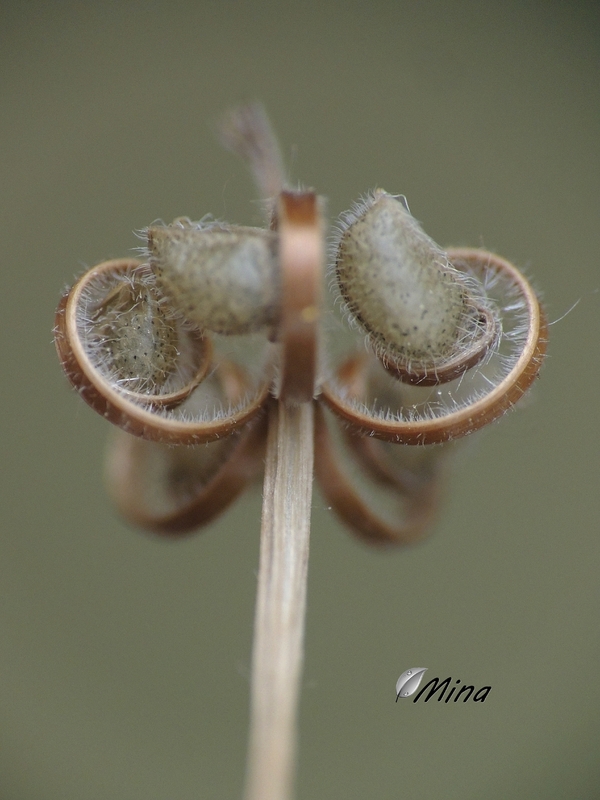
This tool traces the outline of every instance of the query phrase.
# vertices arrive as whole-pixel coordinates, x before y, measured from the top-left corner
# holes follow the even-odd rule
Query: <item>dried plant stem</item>
[[[270,408],[269,429],[265,473],[258,587],[255,621],[252,671],[250,735],[245,800],[289,800],[292,793],[297,731],[296,721],[302,665],[313,468],[313,405],[309,402],[294,406],[274,401]]]

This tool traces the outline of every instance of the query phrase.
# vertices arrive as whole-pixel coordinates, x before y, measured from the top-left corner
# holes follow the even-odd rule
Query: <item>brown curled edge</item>
[[[525,345],[515,365],[509,373],[496,387],[483,397],[466,407],[439,417],[418,421],[382,420],[354,408],[327,383],[322,386],[322,397],[329,407],[357,430],[385,440],[409,445],[442,443],[472,433],[498,418],[517,402],[530,387],[541,369],[547,347],[547,324],[545,315],[532,288],[520,272],[509,262],[494,254],[482,250],[465,248],[448,250],[448,257],[453,262],[462,262],[477,271],[483,272],[490,266],[505,275],[517,286],[526,302],[529,320]],[[338,379],[347,386],[349,395],[355,397],[360,396],[365,373],[366,359],[362,356],[356,356],[347,361],[338,372]]]
[[[239,434],[239,440],[228,454],[226,460],[217,467],[214,474],[206,483],[200,484],[182,503],[180,507],[168,513],[153,512],[144,506],[144,466],[145,448],[160,446],[153,442],[146,442],[118,431],[107,453],[106,476],[109,492],[119,511],[130,523],[150,531],[170,537],[178,537],[188,534],[212,521],[228,507],[260,473],[264,465],[264,453],[266,441],[266,414],[252,421]]]
[[[320,296],[323,258],[323,232],[317,197],[314,192],[281,191],[277,204],[275,226],[279,235],[279,256],[282,279],[282,304],[279,337],[282,346],[279,398],[285,402],[298,404],[312,400],[315,392],[315,380],[317,361],[317,330],[320,314],[321,300]]]
[[[363,541],[370,545],[383,546],[411,544],[421,539],[427,533],[436,517],[440,504],[441,490],[437,470],[428,480],[415,482],[410,487],[404,476],[392,474],[384,464],[380,462],[373,451],[366,454],[367,461],[366,466],[373,479],[403,498],[405,505],[405,519],[394,526],[385,520],[363,499],[358,495],[349,479],[339,467],[339,460],[329,433],[323,409],[317,405],[315,409],[315,471],[321,489],[326,499],[340,519]],[[360,443],[356,453],[360,455],[361,447]],[[349,434],[358,440],[358,434]]]
[[[424,387],[438,385],[449,382],[457,378],[477,364],[483,359],[498,336],[499,332],[498,322],[490,310],[479,306],[477,312],[481,324],[480,333],[462,352],[443,362],[434,368],[410,369],[401,362],[384,355],[381,359],[382,364],[386,370],[401,382]]]
[[[209,340],[198,334],[198,344],[201,349],[198,370],[192,381],[183,390],[162,397],[137,394],[143,404],[133,401],[134,393],[114,389],[90,361],[80,339],[77,324],[77,310],[84,290],[89,282],[103,272],[111,274],[137,267],[141,262],[130,259],[115,259],[100,264],[85,273],[61,299],[55,316],[55,343],[57,352],[66,375],[85,401],[102,416],[128,433],[148,440],[174,444],[193,444],[213,441],[227,435],[243,425],[256,414],[265,402],[269,392],[268,381],[248,403],[229,416],[206,422],[187,421],[168,417],[158,413],[162,407],[171,408],[181,403],[206,376],[212,362],[212,348]]]

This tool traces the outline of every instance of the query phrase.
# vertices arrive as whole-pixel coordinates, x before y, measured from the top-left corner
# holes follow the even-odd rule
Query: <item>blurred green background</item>
[[[223,110],[247,98],[262,98],[273,118],[292,176],[327,196],[331,220],[370,187],[407,195],[413,214],[444,245],[485,245],[525,267],[543,294],[550,320],[557,320],[581,297],[579,305],[551,329],[550,357],[528,403],[462,448],[453,472],[444,513],[432,537],[418,547],[391,554],[372,552],[349,537],[315,495],[297,799],[598,798],[600,791],[599,487],[600,9],[594,2],[340,2],[106,2],[4,3],[0,6],[0,145],[3,324],[2,533],[0,537],[0,799],[5,800],[190,800],[240,797],[244,772],[251,635],[258,552],[260,489],[256,489],[210,529],[181,543],[166,543],[127,528],[111,510],[101,482],[106,425],[67,387],[54,354],[51,332],[58,293],[86,265],[127,254],[139,243],[131,233],[159,217],[214,215],[247,225],[260,223],[260,208],[244,166],[217,146],[211,125]],[[485,704],[394,703],[394,684],[402,671],[415,666],[493,689]]]

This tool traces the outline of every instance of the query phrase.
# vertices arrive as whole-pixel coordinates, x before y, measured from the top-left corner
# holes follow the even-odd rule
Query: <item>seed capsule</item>
[[[395,369],[422,376],[442,370],[448,361],[456,358],[459,350],[472,342],[490,322],[481,298],[474,296],[474,282],[451,265],[445,252],[424,232],[399,199],[378,189],[366,202],[344,218],[336,256],[336,273],[340,290],[350,310],[368,333],[378,354]],[[456,377],[455,369],[449,377]]]
[[[136,279],[131,279],[116,286],[95,310],[92,316],[92,325],[87,336],[97,340],[105,356],[104,369],[115,378],[123,388],[138,392],[161,389],[174,372],[179,354],[177,330],[165,304],[161,303],[155,287]]]
[[[277,258],[277,237],[274,232],[257,228],[223,225],[219,223],[205,224],[179,220],[168,226],[151,226],[147,231],[150,263],[159,287],[188,320],[204,329],[223,334],[245,334],[276,325],[279,320],[281,289]]]

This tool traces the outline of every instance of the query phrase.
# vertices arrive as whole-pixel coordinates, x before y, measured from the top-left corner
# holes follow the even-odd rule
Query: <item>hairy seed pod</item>
[[[98,345],[105,354],[104,369],[116,379],[122,387],[133,391],[156,390],[162,388],[173,373],[178,357],[178,332],[168,308],[160,299],[156,287],[134,277],[114,287],[93,312],[88,335],[98,340]]]
[[[445,252],[424,232],[399,199],[381,190],[377,191],[343,218],[336,254],[336,271],[339,287],[349,309],[369,335],[377,353],[398,377],[413,382],[436,383],[452,379],[482,358],[494,334],[494,320],[474,282],[452,266]],[[461,354],[470,348],[469,356],[463,358]]]
[[[501,322],[499,335],[495,337],[480,365],[452,383],[440,384],[433,390],[424,383],[418,386],[401,386],[386,374],[387,365],[368,352],[354,354],[338,365],[336,373],[322,385],[322,397],[326,404],[356,431],[394,443],[413,445],[434,444],[450,441],[471,433],[497,419],[510,409],[531,386],[539,373],[544,359],[547,341],[547,325],[544,312],[533,289],[513,264],[488,251],[461,248],[448,250],[449,260],[466,274],[474,276],[483,286],[490,306]]]
[[[204,329],[217,333],[230,335],[254,332],[277,324],[280,312],[281,284],[277,262],[277,236],[273,231],[241,226],[227,226],[220,223],[192,223],[187,220],[179,220],[167,226],[152,226],[147,229],[149,259],[159,287],[188,320]]]
[[[149,380],[157,375],[162,380],[165,366],[157,368],[150,363],[146,374],[138,374],[133,380],[121,371],[138,362],[133,356],[142,354],[150,336],[147,331],[127,331],[128,323],[135,317],[124,304],[128,285],[133,286],[134,298],[146,289],[154,300],[154,278],[147,266],[133,259],[116,259],[97,265],[81,276],[72,287],[63,293],[56,312],[54,333],[57,352],[67,377],[86,402],[105,418],[127,432],[145,439],[170,444],[196,444],[218,440],[238,429],[260,413],[269,393],[270,377],[261,370],[252,382],[237,380],[234,367],[223,370],[221,357],[214,356],[211,340],[196,329],[183,323],[181,315],[171,308],[164,320],[176,337],[176,362],[168,363],[169,373],[163,386],[158,387]],[[227,389],[215,398],[208,378],[222,380]],[[161,364],[165,352],[160,342],[153,342]],[[121,350],[124,334],[132,350],[129,356]],[[156,299],[161,315],[168,304],[162,296]],[[115,341],[107,353],[105,334]],[[107,325],[106,314],[114,319],[114,325]]]

